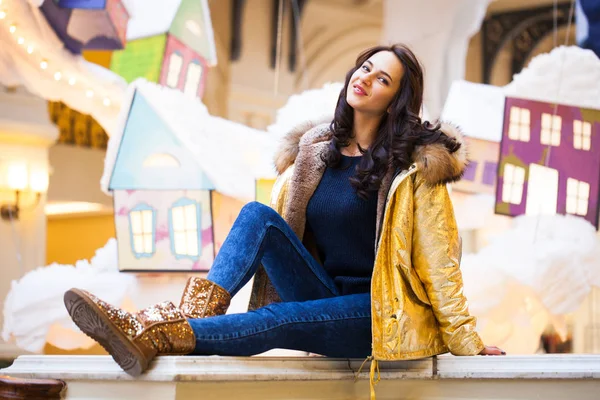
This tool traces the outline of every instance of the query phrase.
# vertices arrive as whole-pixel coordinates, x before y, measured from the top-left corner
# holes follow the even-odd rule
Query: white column
[[[7,179],[9,166],[17,164],[25,166],[31,171],[35,169],[45,172],[49,171],[48,160],[48,147],[53,144],[58,136],[58,130],[49,120],[46,101],[24,92],[10,92],[2,91],[0,95],[0,206],[15,203],[15,191],[8,188]],[[37,202],[37,196],[26,189],[20,197],[20,214],[18,220],[0,220],[0,309],[4,310],[5,299],[12,281],[20,278],[25,273],[45,264],[46,248],[46,218],[44,212],[46,194],[44,189]],[[0,336],[0,357],[9,357],[17,350],[3,342]],[[4,317],[2,313],[0,328],[4,325]]]

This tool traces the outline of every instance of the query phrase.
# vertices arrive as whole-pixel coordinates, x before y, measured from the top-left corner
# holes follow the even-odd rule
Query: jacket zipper
[[[382,234],[383,225],[385,214],[387,208],[387,204],[391,196],[395,191],[404,178],[411,175],[416,168],[416,164],[412,164],[408,170],[403,170],[398,169],[394,174],[389,188],[386,194],[386,200],[383,206],[383,213],[379,222],[378,236],[376,239],[376,255],[379,246],[379,242]],[[398,183],[395,188],[394,188],[394,184],[397,177],[401,175],[403,171],[406,171],[406,173],[401,179]]]
[[[376,239],[375,258],[379,251],[380,240],[382,235],[383,223],[386,214],[387,206],[390,198],[403,180],[417,170],[415,163],[409,167],[409,168],[404,175],[400,176],[403,171],[399,170],[395,172],[386,196],[386,200],[383,207],[383,214],[380,221],[379,234]],[[374,400],[375,398],[374,388],[375,384],[374,380],[374,375],[375,369],[378,369],[378,361],[373,354],[368,357],[366,361],[370,359],[372,364],[371,363],[370,379],[371,399]],[[399,182],[395,182],[399,177]],[[373,280],[373,273],[372,275],[372,282]]]

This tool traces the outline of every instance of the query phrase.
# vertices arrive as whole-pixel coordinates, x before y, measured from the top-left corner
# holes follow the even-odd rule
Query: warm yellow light
[[[28,169],[26,163],[17,162],[9,164],[7,174],[7,183],[9,188],[15,190],[22,190],[26,189],[28,181]]]
[[[94,94],[93,90],[87,90],[86,92],[86,96],[89,98],[93,97],[94,95]]]
[[[27,48],[27,52],[28,54],[32,54],[34,50],[34,47],[31,45],[30,44]]]
[[[13,34],[15,33],[17,29],[16,24],[15,26],[14,24],[9,27],[9,31],[12,35]]]
[[[48,68],[48,62],[45,60],[43,60],[40,64],[40,68],[44,70]]]
[[[57,81],[59,81],[62,77],[62,76],[61,72],[56,72],[54,75],[54,79]]]
[[[41,167],[32,168],[29,178],[29,186],[32,191],[37,192],[46,192],[48,188],[49,182],[49,178],[48,173],[46,169]]]
[[[107,107],[111,105],[111,103],[110,99],[106,98],[103,101],[104,106],[108,106]]]
[[[110,212],[110,208],[98,203],[80,202],[55,202],[46,204],[44,208],[46,215],[52,215],[50,216],[59,215],[76,214],[87,213]]]
[[[19,37],[17,41],[18,44],[20,45],[24,44],[25,40],[23,37]]]
[[[70,86],[71,85],[72,86],[76,84],[76,79],[74,78],[70,78],[68,82]]]
[[[5,19],[7,14],[6,13],[4,10],[1,10],[0,13],[0,20],[1,20]]]

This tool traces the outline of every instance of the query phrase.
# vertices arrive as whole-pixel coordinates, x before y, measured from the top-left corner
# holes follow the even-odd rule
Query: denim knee
[[[256,201],[252,201],[244,205],[240,212],[240,215],[246,215],[261,216],[264,220],[272,218],[280,218],[279,214],[275,210],[268,206]]]

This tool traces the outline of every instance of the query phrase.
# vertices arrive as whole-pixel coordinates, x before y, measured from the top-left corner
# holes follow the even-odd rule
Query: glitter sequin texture
[[[140,311],[137,315],[139,319],[146,328],[139,336],[134,339],[134,342],[156,350],[160,354],[189,354],[194,350],[195,344],[195,336],[192,329],[182,313],[172,302],[164,302]]]
[[[180,308],[186,317],[193,319],[225,314],[232,298],[229,293],[223,288],[207,279],[195,277],[190,277],[182,296]]]
[[[103,312],[110,320],[114,324],[130,338],[133,338],[141,334],[144,328],[141,322],[136,319],[134,315],[111,305],[98,298],[92,294],[84,291],[84,292]]]
[[[109,304],[89,293],[85,292],[94,303],[109,318],[111,322],[128,336],[131,341],[137,345],[145,348],[145,353],[157,354],[189,354],[195,349],[195,336],[192,329],[181,311],[171,302],[163,302],[140,311],[134,315]]]

